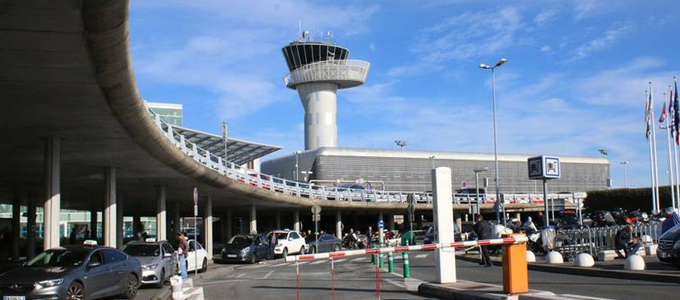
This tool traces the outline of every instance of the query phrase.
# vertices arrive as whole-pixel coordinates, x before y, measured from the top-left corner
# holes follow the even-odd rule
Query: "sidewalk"
[[[642,256],[646,263],[646,270],[642,271],[635,271],[625,270],[624,265],[625,259],[618,259],[607,261],[596,261],[594,267],[577,267],[571,262],[565,262],[562,264],[549,264],[545,262],[544,257],[537,257],[537,262],[528,264],[529,270],[588,276],[647,281],[674,283],[680,283],[680,269],[660,263],[656,257],[652,256]],[[479,262],[479,256],[475,254],[458,254],[457,257],[464,260]],[[491,257],[494,265],[502,266],[502,262],[500,258],[496,257]]]

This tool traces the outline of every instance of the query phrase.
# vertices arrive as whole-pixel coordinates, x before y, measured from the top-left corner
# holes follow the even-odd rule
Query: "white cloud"
[[[540,50],[542,52],[550,52],[552,49],[553,48],[549,45],[545,45],[541,47]]]
[[[570,53],[572,56],[571,60],[577,60],[582,59],[588,56],[592,53],[612,46],[623,36],[628,33],[632,30],[633,26],[629,24],[623,24],[615,27],[604,32],[602,36],[589,41],[570,51]]]
[[[549,9],[545,10],[535,16],[534,21],[537,25],[542,26],[549,22],[552,22],[555,17],[559,15],[559,11],[560,10],[552,8],[554,9]]]

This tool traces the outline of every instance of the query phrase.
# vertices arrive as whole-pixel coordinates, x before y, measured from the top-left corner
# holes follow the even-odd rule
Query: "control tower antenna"
[[[290,72],[283,80],[288,88],[297,90],[305,112],[305,149],[309,150],[321,147],[337,147],[337,90],[359,86],[364,83],[371,64],[365,61],[348,59],[349,49],[327,41],[312,41],[308,31],[304,31],[299,39],[282,48],[283,54]]]

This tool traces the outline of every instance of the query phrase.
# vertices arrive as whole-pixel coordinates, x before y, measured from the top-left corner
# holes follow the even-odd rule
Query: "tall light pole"
[[[627,177],[627,172],[626,168],[629,163],[628,161],[623,161],[619,163],[623,166],[624,180],[624,187],[627,188],[628,188]]]
[[[495,78],[495,68],[499,67],[503,65],[507,62],[507,59],[503,58],[492,67],[483,63],[478,66],[482,69],[491,70],[492,80],[492,88],[493,110],[493,130],[494,146],[495,168],[495,172],[494,177],[496,189],[496,218],[499,223],[500,221],[500,211],[502,208],[503,214],[504,225],[505,223],[505,207],[501,204],[501,200],[499,186],[499,167],[497,145],[497,121],[496,112],[497,106],[496,101]]]
[[[295,156],[295,175],[294,177],[296,182],[299,182],[299,153],[300,155],[301,151],[296,151],[294,152]]]

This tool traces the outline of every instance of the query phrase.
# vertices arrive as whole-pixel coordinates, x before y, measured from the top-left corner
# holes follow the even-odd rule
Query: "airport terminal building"
[[[480,188],[485,180],[489,182],[489,193],[493,193],[494,163],[494,155],[489,153],[439,152],[427,151],[389,150],[349,148],[327,148],[323,147],[298,153],[263,162],[261,166],[262,172],[291,180],[308,181],[318,184],[331,185],[354,183],[359,183],[368,188],[396,191],[431,191],[431,168],[436,167],[451,167],[453,188],[460,188],[465,181],[469,188],[474,188],[475,180],[474,169],[489,167],[488,171],[479,173]],[[602,157],[583,157],[561,156],[562,178],[548,182],[550,193],[561,192],[571,193],[607,189],[610,177],[610,161]],[[542,193],[542,182],[528,179],[527,159],[536,155],[499,154],[500,188],[501,193]],[[296,159],[299,167],[296,173]]]

